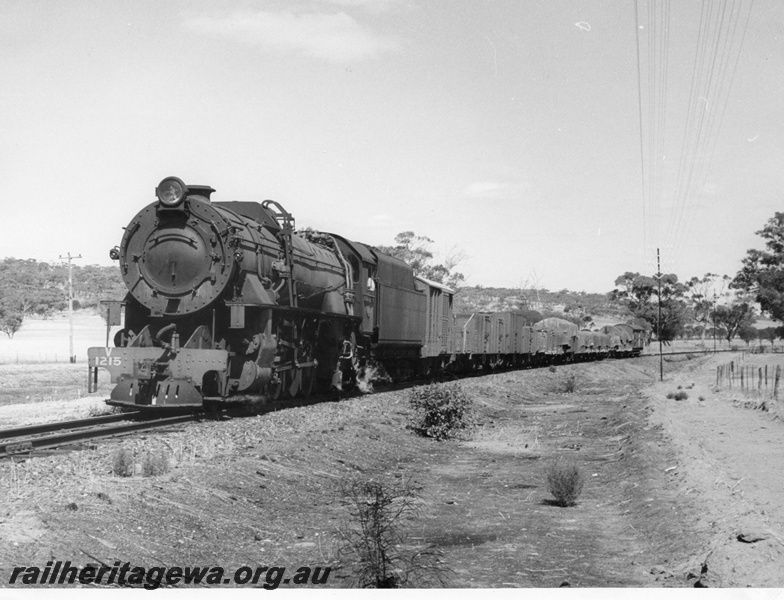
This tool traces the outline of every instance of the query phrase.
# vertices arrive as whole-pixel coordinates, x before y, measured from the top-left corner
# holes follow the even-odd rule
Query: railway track
[[[661,356],[665,357],[669,356],[686,355],[709,355],[723,353],[737,353],[744,352],[744,350],[722,349],[715,350],[691,350],[671,352],[662,352]],[[639,355],[641,357],[658,357],[661,355],[657,352],[653,351],[651,352],[644,352]]]
[[[153,413],[138,411],[74,420],[57,422],[0,430],[0,460],[12,457],[30,457],[51,454],[53,449],[76,445],[88,440],[112,437],[130,433],[189,422],[203,418],[203,413],[192,413],[161,417]],[[341,398],[349,398],[362,394],[356,390],[338,395],[334,393],[316,394],[309,398],[285,401],[266,402],[256,410],[254,414],[263,414],[286,408],[301,407]],[[424,379],[395,384],[377,384],[377,391],[388,391],[425,383]],[[663,357],[681,355],[701,355],[737,351],[725,350],[694,350],[688,351],[663,353]],[[658,357],[659,353],[643,353],[638,358]],[[467,376],[479,376],[491,373],[478,371]]]
[[[188,422],[199,418],[203,415],[193,413],[162,417],[143,415],[139,412],[129,413],[58,422],[0,430],[0,459],[15,457],[25,457],[39,456],[51,453],[52,449],[76,444],[88,440],[118,436],[129,433]]]
[[[65,421],[52,422],[41,424],[0,430],[0,460],[11,458],[28,458],[58,453],[65,448],[72,450],[80,449],[79,443],[90,440],[113,437],[135,432],[195,421],[205,418],[204,412],[193,412],[170,416],[140,411]],[[320,394],[304,399],[270,402],[264,403],[254,411],[255,416],[287,408],[301,407],[338,399],[334,394]],[[226,413],[220,410],[214,412],[213,418]],[[344,394],[344,398],[354,394]]]

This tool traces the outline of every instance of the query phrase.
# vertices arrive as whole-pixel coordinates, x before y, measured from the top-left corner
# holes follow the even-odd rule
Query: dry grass
[[[203,439],[184,436],[166,443],[171,461],[175,464],[193,464],[205,460],[209,461],[224,455],[230,456],[236,453],[240,448],[234,440],[227,436],[223,438],[213,437]]]
[[[476,432],[472,440],[464,443],[468,446],[495,452],[518,455],[522,457],[535,457],[541,454],[542,446],[540,441],[542,436],[541,427],[537,422],[532,427],[524,428],[518,424],[512,424],[495,427],[489,427],[485,426],[477,428]]]
[[[69,503],[73,498],[87,494],[108,493],[105,462],[98,460],[100,456],[97,450],[85,450],[68,454],[63,457],[53,457],[21,462],[7,460],[0,469],[0,505],[15,499],[24,499],[31,502],[40,496],[42,489],[49,490],[52,503]]]
[[[71,400],[87,396],[87,364],[51,363],[53,364],[8,364],[0,365],[0,406],[36,402]],[[107,371],[99,371],[99,388],[105,396],[109,388],[109,375]]]
[[[160,450],[148,452],[143,457],[141,466],[142,470],[142,475],[146,477],[153,477],[167,473],[171,467],[169,458],[165,451],[158,449]]]
[[[13,404],[0,406],[0,422],[5,427],[13,427],[74,419],[86,418],[111,413],[111,409],[104,403],[105,394],[100,396],[64,401],[48,401],[25,404]]]

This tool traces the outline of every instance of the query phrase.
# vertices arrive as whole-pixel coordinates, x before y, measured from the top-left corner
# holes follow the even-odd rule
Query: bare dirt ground
[[[470,441],[437,442],[415,436],[406,426],[410,412],[405,389],[258,416],[208,422],[98,443],[93,449],[18,463],[0,463],[0,585],[6,585],[14,565],[43,565],[50,560],[69,560],[75,564],[127,562],[140,566],[220,565],[228,570],[244,565],[331,566],[330,588],[349,584],[352,564],[337,553],[348,514],[340,484],[357,478],[396,482],[411,479],[422,498],[420,517],[406,531],[410,545],[433,544],[443,552],[451,587],[662,586],[784,586],[784,509],[777,501],[784,487],[784,426],[773,413],[754,409],[760,402],[715,387],[715,367],[731,355],[666,362],[666,381],[658,384],[658,361],[648,358],[494,374],[461,381],[463,388],[476,400],[479,425]],[[546,467],[558,456],[574,459],[587,480],[576,507],[554,506],[545,481]],[[173,466],[164,476],[144,477],[139,473],[145,452],[163,450]],[[112,475],[112,458],[121,446],[134,451],[137,473],[125,478]],[[678,401],[665,397],[679,386],[688,389],[689,399]],[[565,382],[573,375],[576,390],[566,393]],[[768,365],[781,359],[766,355]]]
[[[733,362],[737,365],[774,366],[784,363],[780,355],[726,355],[681,363],[677,374],[649,388],[645,392],[652,402],[651,422],[661,428],[678,453],[678,493],[704,509],[696,514],[698,528],[712,533],[711,543],[704,551],[703,562],[708,565],[707,583],[714,586],[737,587],[745,586],[780,587],[784,584],[784,507],[781,502],[784,492],[784,432],[782,403],[755,394],[743,393],[736,387],[716,386],[716,366]],[[673,391],[676,383],[685,387],[694,383],[688,399],[680,402],[666,399],[666,394]]]

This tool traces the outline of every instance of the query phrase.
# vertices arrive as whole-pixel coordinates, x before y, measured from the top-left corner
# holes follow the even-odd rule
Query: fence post
[[[780,365],[777,365],[775,375],[773,394],[773,398],[778,401],[778,389],[780,378],[781,369]]]

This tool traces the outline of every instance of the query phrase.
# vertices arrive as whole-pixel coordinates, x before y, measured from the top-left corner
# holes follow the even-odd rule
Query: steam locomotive
[[[97,369],[107,369],[114,386],[108,404],[141,408],[194,407],[248,397],[276,400],[311,395],[315,390],[344,389],[355,385],[371,369],[381,369],[393,379],[498,366],[517,367],[578,359],[639,354],[643,346],[643,330],[624,324],[597,332],[582,332],[568,320],[548,319],[532,326],[524,325],[521,313],[453,314],[454,289],[415,275],[408,265],[367,245],[329,233],[296,230],[294,217],[276,202],[214,202],[210,196],[216,191],[209,186],[187,185],[179,178],[167,177],[156,187],[156,201],[142,209],[125,229],[120,245],[111,250],[127,287],[124,327],[114,336],[114,347],[95,347],[88,349],[90,380],[97,380]]]

